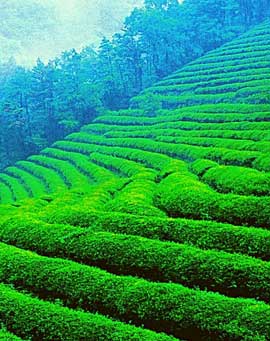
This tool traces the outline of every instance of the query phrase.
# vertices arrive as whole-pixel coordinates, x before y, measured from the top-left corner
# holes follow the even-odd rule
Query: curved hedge
[[[0,340],[5,341],[20,341],[20,340],[22,341],[22,339],[7,331],[2,329],[1,331],[0,329]]]
[[[17,167],[25,171],[26,171],[40,179],[45,185],[49,192],[59,192],[67,189],[67,188],[62,178],[54,171],[45,167],[38,165],[33,162],[27,161],[20,161],[16,163]]]
[[[218,191],[224,193],[234,193],[243,195],[270,196],[270,174],[260,172],[256,170],[241,167],[229,166],[216,166],[218,167],[213,167],[207,170],[203,176],[202,180]]]
[[[208,334],[208,339],[215,339],[214,334],[219,338],[225,335],[231,340],[237,340],[241,335],[245,340],[247,336],[259,336],[261,340],[270,336],[270,324],[269,320],[262,324],[257,323],[264,317],[270,314],[270,307],[264,303],[253,300],[228,298],[217,294],[188,289],[180,285],[172,284],[153,283],[138,278],[116,276],[99,269],[89,267],[68,261],[41,257],[31,253],[8,246],[1,246],[4,253],[2,270],[6,264],[6,268],[0,276],[6,276],[5,281],[29,287],[35,292],[45,296],[49,294],[56,298],[61,298],[70,306],[75,307],[79,306],[91,311],[96,310],[127,321],[131,321],[136,324],[140,324],[144,321],[144,325],[148,328],[172,334],[177,337],[183,336],[189,338],[194,337],[194,330],[199,338]],[[237,327],[231,328],[231,323],[237,323]],[[7,267],[12,263],[12,271]],[[4,313],[0,310],[0,316]]]
[[[45,340],[49,341],[53,340],[66,341],[81,340],[98,341],[96,340],[105,341],[139,340],[150,341],[171,341],[175,338],[162,334],[160,334],[127,325],[119,322],[115,322],[100,315],[81,312],[68,309],[24,295],[6,286],[0,284],[0,321],[10,330],[14,330],[20,336],[24,338],[30,338],[34,340]]]
[[[24,237],[14,243],[19,246],[27,247],[46,255],[60,256],[88,264],[97,266],[119,274],[130,274],[154,280],[165,281],[171,281],[183,284],[189,287],[198,287],[220,292],[232,296],[257,297],[267,301],[270,297],[270,290],[269,285],[270,269],[268,263],[241,255],[224,253],[216,251],[205,251],[190,246],[147,239],[141,237],[101,232],[96,233],[87,231],[83,232],[77,229],[70,229],[65,237],[68,228],[61,228],[55,238],[51,238],[47,241],[41,241],[43,249],[35,243],[38,233],[29,232],[27,236],[34,239],[28,243],[24,241],[20,242]],[[0,239],[13,243],[12,238],[2,238]],[[44,229],[44,233],[48,239],[48,235]],[[61,234],[62,242],[58,238]]]
[[[164,132],[165,135],[156,138],[157,141],[163,142],[167,142],[181,144],[188,144],[192,146],[208,147],[225,148],[234,150],[245,151],[257,151],[263,153],[267,153],[270,149],[270,141],[256,141],[256,142],[248,140],[242,140],[244,139],[239,140],[222,138],[218,138],[210,137],[211,138],[203,137],[178,137],[166,136],[166,132]]]
[[[270,197],[263,197],[243,196],[232,194],[223,194],[217,193],[212,190],[206,185],[197,180],[179,173],[174,173],[161,182],[159,191],[156,200],[156,205],[167,212],[170,217],[183,217],[192,219],[213,220],[221,222],[231,223],[235,225],[243,225],[256,226],[266,228],[270,228]]]
[[[104,168],[99,166],[92,162],[90,160],[89,156],[84,155],[80,153],[72,152],[67,153],[62,150],[54,148],[47,148],[42,151],[42,154],[51,157],[61,160],[67,161],[71,164],[75,166],[78,170],[80,172],[86,176],[94,182],[99,183],[110,180],[116,179],[115,175],[111,172]]]
[[[47,189],[43,182],[38,178],[31,174],[17,167],[8,167],[5,171],[7,172],[6,173],[15,177],[22,182],[29,188],[30,188],[33,195],[34,196],[40,196],[46,193]]]
[[[116,194],[112,201],[109,202],[104,208],[105,211],[112,211],[117,212],[134,214],[142,216],[148,216],[165,217],[166,215],[165,213],[154,205],[154,198],[157,187],[156,183],[150,179],[145,178],[143,173],[141,179],[138,175],[134,180],[132,180],[120,191]]]
[[[156,141],[144,138],[103,138],[95,139],[95,137],[84,133],[79,133],[69,139],[73,142],[67,141],[58,142],[55,146],[74,150],[85,152],[103,151],[100,146],[105,147],[110,146],[112,152],[118,148],[126,148],[137,149],[150,152],[154,152],[164,154],[173,158],[179,158],[186,161],[193,161],[202,158],[207,158],[220,163],[247,167],[254,167],[266,171],[270,170],[270,164],[263,163],[264,160],[269,158],[268,154],[256,151],[236,150],[230,148],[214,147],[208,147],[194,146],[190,144],[178,144],[174,142],[175,137],[169,137],[170,142]],[[162,136],[160,139],[164,139]]]
[[[61,160],[55,158],[42,155],[34,155],[29,158],[29,160],[37,164],[52,170],[56,171],[58,175],[62,178],[68,188],[75,188],[82,187],[86,188],[89,184],[89,179],[83,174],[72,164],[65,161]]]
[[[1,204],[8,204],[14,201],[15,199],[15,198],[14,194],[12,190],[7,184],[0,181],[0,196]]]
[[[266,260],[270,260],[270,231],[257,228],[243,227],[206,221],[199,221],[193,220],[150,217],[138,217],[134,215],[115,213],[98,212],[86,210],[80,206],[75,208],[67,207],[60,210],[51,210],[49,214],[46,209],[44,218],[54,225],[50,225],[42,221],[25,217],[21,217],[12,218],[1,224],[0,236],[0,240],[13,244],[23,248],[29,248],[42,253],[42,248],[48,253],[51,247],[53,255],[57,255],[57,247],[61,251],[62,246],[58,244],[64,237],[66,233],[78,235],[86,233],[81,228],[62,225],[58,224],[69,224],[85,228],[90,226],[90,231],[103,231],[126,234],[135,235],[163,241],[171,241],[193,245],[202,249],[212,249],[221,250],[232,253],[241,253]]]
[[[4,174],[0,174],[0,181],[10,188],[10,189],[12,192],[14,199],[19,201],[28,197],[31,196],[32,193],[27,192],[27,190],[21,182],[16,178],[15,177]]]

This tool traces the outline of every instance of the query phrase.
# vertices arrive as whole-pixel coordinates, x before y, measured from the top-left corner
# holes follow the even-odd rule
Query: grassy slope
[[[270,258],[270,151],[269,69],[270,23],[266,22],[238,39],[190,64],[143,93],[133,100],[133,109],[108,113],[76,133],[46,149],[41,154],[18,163],[0,175],[0,197],[1,201],[0,240],[0,321],[6,329],[24,339],[67,340],[270,340],[270,334],[270,268],[268,262]],[[161,99],[164,108],[154,117],[146,117],[137,104],[144,100],[149,93]]]

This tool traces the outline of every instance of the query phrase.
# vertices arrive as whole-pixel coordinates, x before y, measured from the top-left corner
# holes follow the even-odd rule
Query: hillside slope
[[[0,321],[6,329],[20,337],[37,340],[270,340],[270,266],[270,107],[269,103],[270,53],[270,22],[266,22],[243,36],[195,61],[133,99],[133,109],[110,112],[61,141],[0,174],[1,219],[0,224]],[[155,113],[141,109],[149,98],[160,102],[164,108]]]

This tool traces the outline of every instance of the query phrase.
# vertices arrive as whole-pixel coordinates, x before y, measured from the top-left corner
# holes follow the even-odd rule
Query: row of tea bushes
[[[81,206],[77,207],[73,205],[73,207],[63,206],[59,209],[54,209],[50,211],[45,210],[40,213],[41,218],[51,224],[48,224],[40,220],[16,217],[8,220],[1,224],[0,240],[8,243],[15,244],[19,247],[35,250],[42,254],[42,249],[47,254],[51,252],[55,255],[58,256],[64,240],[65,233],[70,233],[76,237],[76,235],[102,231],[140,236],[163,241],[173,241],[179,243],[183,243],[205,249],[213,249],[226,251],[232,253],[241,253],[266,260],[270,260],[270,253],[269,249],[270,241],[270,231],[257,228],[236,226],[208,221],[202,221],[183,219],[160,218],[154,217],[143,217],[129,214],[111,213],[96,211],[90,211]],[[90,228],[89,232],[85,232],[80,228]],[[67,224],[67,226],[63,225],[58,224]],[[78,227],[71,227],[70,225]]]
[[[185,336],[189,338],[193,336],[192,331],[197,330],[198,336],[209,335],[212,340],[214,333],[218,336],[225,335],[230,339],[235,340],[244,335],[255,336],[262,340],[269,337],[270,329],[269,323],[265,322],[263,326],[257,323],[262,317],[270,313],[269,305],[254,300],[236,299],[229,298],[216,294],[189,289],[179,285],[163,283],[155,283],[136,278],[112,275],[102,270],[89,267],[68,261],[41,257],[31,253],[9,246],[1,245],[3,261],[1,276],[7,283],[11,282],[29,288],[34,292],[44,295],[49,294],[61,299],[73,308],[80,306],[87,310],[93,311],[97,310],[115,317],[138,324],[144,321],[147,328],[172,334],[177,337]],[[9,305],[5,304],[4,308],[0,308],[0,317],[4,315]],[[238,323],[237,328],[230,328],[233,321]],[[61,319],[65,319],[65,310],[61,308],[63,315]],[[13,266],[11,272],[8,268],[10,261]],[[1,293],[0,300],[6,295]],[[228,325],[228,314],[231,318]],[[198,312],[192,315],[192,310]],[[79,321],[78,328],[83,321]],[[92,315],[88,315],[90,320]]]
[[[134,327],[118,322],[116,322],[97,314],[86,313],[65,308],[22,294],[0,283],[0,322],[5,325],[8,329],[13,330],[23,338],[29,338],[35,340],[56,340],[67,341],[84,339],[89,341],[104,340],[128,340],[159,341],[172,341],[176,339],[163,334],[159,334],[146,330]]]
[[[202,250],[186,245],[157,241],[135,236],[98,232],[85,231],[85,234],[77,235],[81,231],[71,228],[69,234],[64,239],[66,245],[59,245],[59,236],[65,229],[60,227],[57,237],[47,241],[47,246],[43,249],[43,253],[67,258],[93,266],[97,266],[115,273],[137,276],[164,282],[169,281],[182,284],[189,287],[197,287],[219,292],[230,296],[255,297],[267,301],[270,297],[270,289],[268,284],[270,275],[269,264],[257,259],[241,255]],[[1,273],[5,273],[4,264],[6,249],[3,243],[1,250],[2,264]],[[16,277],[9,268],[6,268],[12,278]],[[11,258],[5,264],[12,264]],[[51,246],[51,251],[48,250],[49,242]],[[12,267],[17,272],[15,263]],[[22,252],[17,255],[23,258]]]
[[[161,182],[159,192],[156,199],[156,205],[164,210],[172,217],[183,217],[192,219],[213,220],[221,222],[231,223],[235,225],[245,225],[262,227],[266,228],[270,228],[270,197],[265,197],[243,196],[232,194],[221,194],[212,190],[206,185],[191,177],[184,176],[180,173],[175,173],[170,175]]]

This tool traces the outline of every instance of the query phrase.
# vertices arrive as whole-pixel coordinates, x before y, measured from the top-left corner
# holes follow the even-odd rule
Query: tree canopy
[[[97,52],[91,46],[85,47],[80,53],[73,49],[62,53],[62,55],[46,64],[39,59],[31,70],[18,65],[12,60],[0,66],[0,150],[1,156],[0,169],[35,152],[70,133],[94,118],[104,109],[112,109],[127,108],[131,98],[157,81],[210,50],[214,49],[244,32],[269,16],[270,0],[229,0],[185,0],[182,4],[176,0],[146,0],[143,8],[134,10],[126,19],[123,30],[109,39],[104,37]]]

